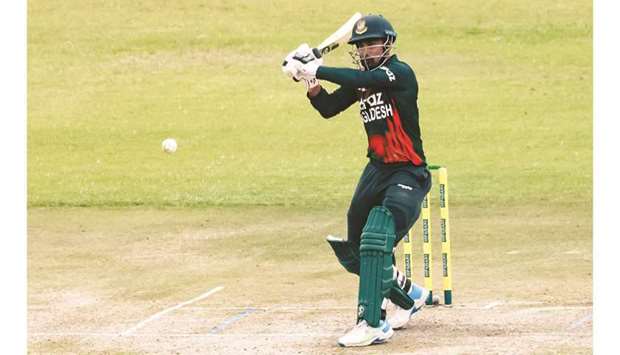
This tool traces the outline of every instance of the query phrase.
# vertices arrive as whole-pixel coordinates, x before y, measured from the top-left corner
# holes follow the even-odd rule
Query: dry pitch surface
[[[335,340],[353,323],[356,298],[356,279],[341,269],[323,238],[327,233],[344,232],[344,210],[316,211],[259,207],[193,210],[172,210],[30,209],[28,229],[28,340],[30,353],[213,353],[224,354],[253,353],[439,353],[591,353],[592,349],[592,289],[591,216],[580,209],[498,209],[490,210],[454,208],[452,214],[455,306],[426,308],[403,330],[396,333],[389,343],[355,350],[338,348]],[[418,281],[421,264],[418,256],[415,266]]]

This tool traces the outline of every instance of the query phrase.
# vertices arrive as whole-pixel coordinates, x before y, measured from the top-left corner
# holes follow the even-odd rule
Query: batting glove
[[[302,43],[295,51],[295,53],[294,58],[300,61],[305,64],[311,61],[318,59],[315,55],[314,53],[307,43]]]
[[[311,48],[306,43],[302,43],[296,50],[293,59],[300,62],[304,65],[299,68],[299,72],[298,76],[302,77],[306,79],[312,79],[316,77],[316,71],[319,66],[323,64],[323,58],[317,58]]]
[[[289,53],[285,58],[282,65],[282,69],[285,74],[290,77],[295,81],[300,81],[301,77],[299,74],[299,70],[304,62],[294,59],[297,58],[301,58],[306,57],[309,52],[311,53],[312,51],[307,43],[303,43],[294,50]]]
[[[312,49],[305,42],[296,49],[288,54],[285,58],[282,67],[283,72],[297,82],[298,80],[305,79],[307,87],[308,88],[318,85],[316,81],[316,71],[323,62],[323,58],[317,58]]]
[[[303,78],[308,79],[312,79],[316,78],[316,72],[318,69],[318,67],[322,65],[322,58],[313,60],[308,62],[304,64],[299,58],[294,57],[293,60],[298,62],[302,64],[297,70],[298,70],[297,76]]]
[[[294,53],[291,55],[286,57],[282,65],[282,71],[289,77],[298,82],[301,78],[299,74],[300,69],[303,64],[302,63],[298,61],[293,59]]]

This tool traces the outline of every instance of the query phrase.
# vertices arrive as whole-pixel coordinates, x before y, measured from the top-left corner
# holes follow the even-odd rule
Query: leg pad
[[[381,314],[381,304],[384,298],[390,296],[392,287],[396,285],[393,275],[392,255],[395,237],[395,231],[394,220],[390,211],[386,208],[381,206],[372,208],[361,236],[360,255],[360,279],[358,297],[358,318],[365,319],[370,326],[375,327],[379,326]]]

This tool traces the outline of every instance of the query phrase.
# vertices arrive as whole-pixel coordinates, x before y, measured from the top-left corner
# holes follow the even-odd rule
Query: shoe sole
[[[393,336],[394,332],[393,328],[389,328],[391,329],[383,336],[379,336],[370,340],[367,342],[355,344],[346,345],[342,343],[338,342],[339,347],[360,347],[373,345],[377,344],[381,344],[387,342],[387,340]]]
[[[387,342],[389,338],[393,337],[394,331],[391,327],[387,334],[383,337],[381,337],[372,342],[371,344],[381,344]]]

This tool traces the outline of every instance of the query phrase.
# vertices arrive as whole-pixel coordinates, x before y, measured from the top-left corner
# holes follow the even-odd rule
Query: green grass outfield
[[[323,121],[307,102],[302,86],[286,79],[279,69],[283,56],[302,42],[319,43],[356,11],[383,13],[398,31],[397,53],[415,69],[420,85],[420,106],[423,137],[429,162],[449,166],[452,206],[524,206],[535,205],[584,210],[584,217],[590,216],[592,196],[592,3],[588,1],[434,1],[416,2],[384,1],[378,9],[372,1],[316,1],[300,4],[288,1],[81,1],[28,1],[28,206],[33,207],[74,206],[175,206],[196,207],[238,205],[296,206],[311,209],[346,206],[365,161],[366,138],[355,106],[332,121]],[[174,156],[162,153],[159,143],[166,137],[176,137],[180,148]],[[325,60],[328,65],[349,65],[347,51],[338,50]]]

